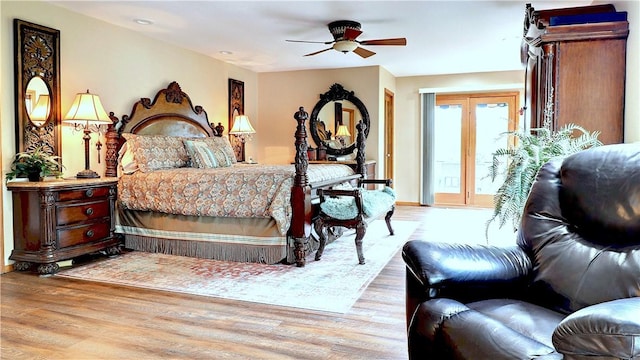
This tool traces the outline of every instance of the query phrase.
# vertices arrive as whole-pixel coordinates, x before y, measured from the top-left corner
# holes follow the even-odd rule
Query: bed
[[[232,261],[270,263],[293,263],[304,267],[306,253],[316,250],[318,243],[311,234],[316,189],[352,182],[361,176],[346,165],[308,165],[306,123],[308,115],[301,106],[294,115],[297,122],[295,134],[295,163],[287,165],[262,165],[238,163],[222,125],[212,126],[202,106],[194,106],[188,95],[182,91],[178,83],[174,81],[156,94],[153,100],[142,98],[134,104],[131,113],[119,119],[111,112],[112,123],[106,136],[106,176],[118,176],[117,220],[116,232],[124,238],[125,249]]]

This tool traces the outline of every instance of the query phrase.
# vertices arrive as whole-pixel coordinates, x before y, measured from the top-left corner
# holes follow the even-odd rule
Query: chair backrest
[[[583,151],[568,157],[562,161],[552,161],[541,168],[527,201],[518,235],[518,244],[530,254],[534,265],[534,278],[530,296],[543,305],[568,313],[593,304],[620,298],[640,296],[640,144],[617,144],[603,146]]]

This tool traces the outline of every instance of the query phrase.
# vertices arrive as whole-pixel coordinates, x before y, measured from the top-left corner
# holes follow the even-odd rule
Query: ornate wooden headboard
[[[105,177],[117,176],[117,164],[118,152],[124,142],[122,133],[132,133],[144,135],[165,135],[191,137],[222,136],[224,128],[219,122],[216,127],[209,123],[206,111],[199,105],[194,107],[190,97],[182,91],[178,83],[173,81],[166,88],[159,91],[155,96],[153,102],[148,98],[142,98],[134,104],[130,115],[123,115],[120,121],[111,111],[110,116],[113,123],[106,134],[106,166]]]

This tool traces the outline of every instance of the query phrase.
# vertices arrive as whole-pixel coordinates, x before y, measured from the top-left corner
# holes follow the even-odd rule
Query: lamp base
[[[80,179],[81,178],[100,178],[100,176],[94,171],[89,169],[85,169],[77,173],[76,177]]]

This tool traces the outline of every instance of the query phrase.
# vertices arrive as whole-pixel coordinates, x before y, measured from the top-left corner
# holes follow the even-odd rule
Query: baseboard
[[[2,267],[2,273],[6,273],[14,271],[14,267],[13,264],[9,264]]]
[[[396,201],[396,205],[399,206],[422,206],[417,202],[406,202]]]

